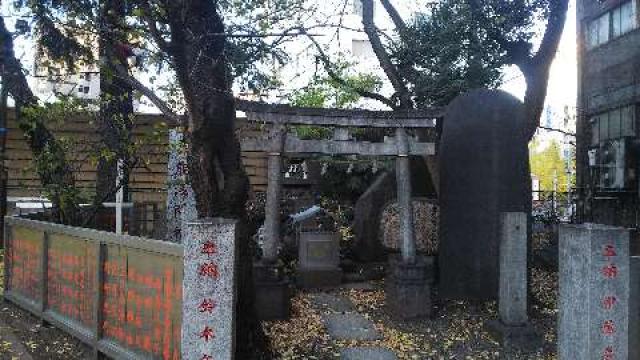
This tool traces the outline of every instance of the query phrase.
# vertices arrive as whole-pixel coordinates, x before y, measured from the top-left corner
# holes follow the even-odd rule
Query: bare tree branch
[[[375,54],[383,70],[387,76],[396,92],[396,95],[400,101],[399,108],[410,108],[413,106],[411,98],[407,87],[396,68],[391,61],[389,56],[378,34],[378,32],[374,22],[374,13],[373,0],[362,0],[363,8],[363,19],[362,19],[364,30],[370,41]],[[394,108],[398,108],[397,104]]]
[[[539,62],[546,63],[548,59],[555,57],[564,28],[567,16],[569,0],[559,0],[555,1],[552,1],[550,7],[551,7],[546,29],[539,50],[533,58],[533,62],[537,64]]]
[[[337,74],[334,70],[334,64],[330,60],[322,48],[322,47],[313,37],[309,37],[310,41],[314,44],[319,54],[319,58],[322,62],[327,73],[332,79],[341,85],[346,87],[357,93],[360,96],[376,100],[390,107],[390,108],[394,108],[395,106],[394,102],[390,99],[380,94],[354,87]]]
[[[407,33],[407,26],[395,7],[391,4],[390,0],[380,0],[387,13],[393,22],[398,32],[403,39]]]
[[[5,85],[7,90],[12,96],[16,103],[22,106],[36,105],[38,100],[29,86],[21,65],[15,56],[12,35],[7,29],[4,22],[4,18],[0,16],[0,66],[4,67],[3,85]]]
[[[518,65],[524,75],[527,82],[527,89],[525,95],[525,108],[526,134],[530,140],[533,137],[539,125],[541,116],[546,98],[550,68],[555,57],[564,28],[568,7],[569,0],[558,0],[550,3],[552,3],[547,25],[540,48],[536,54],[528,64]]]
[[[144,85],[134,77],[128,73],[128,72],[121,64],[116,67],[116,76],[125,82],[134,89],[138,91],[150,100],[170,121],[172,126],[182,126],[183,124],[181,117],[171,110],[171,108],[150,89]]]
[[[542,129],[548,131],[561,133],[562,134],[573,137],[576,137],[576,134],[571,132],[560,129],[548,127],[540,126],[537,128]]]

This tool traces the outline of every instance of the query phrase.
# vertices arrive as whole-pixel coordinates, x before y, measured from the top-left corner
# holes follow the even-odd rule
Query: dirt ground
[[[373,289],[368,290],[356,289],[334,290],[329,293],[339,294],[348,298],[355,304],[358,312],[374,322],[376,327],[383,335],[383,339],[375,341],[346,342],[332,341],[328,335],[322,322],[320,311],[313,308],[310,298],[314,292],[299,292],[293,300],[293,315],[289,321],[272,322],[264,324],[273,348],[281,359],[337,359],[342,348],[358,346],[365,347],[382,347],[392,350],[401,359],[555,359],[557,310],[555,305],[557,277],[554,272],[537,270],[534,274],[535,302],[531,310],[531,320],[535,328],[542,338],[543,344],[535,350],[527,352],[503,349],[487,332],[484,325],[486,321],[497,318],[497,306],[495,302],[476,304],[455,301],[437,304],[433,316],[427,319],[405,322],[392,320],[384,306],[384,293],[381,282],[374,285]]]
[[[91,358],[92,352],[90,348],[71,336],[49,325],[43,325],[41,321],[29,313],[6,301],[2,300],[0,304],[0,359],[32,359],[36,360],[53,359],[86,359]],[[0,284],[3,284],[4,275],[3,258],[0,254]]]

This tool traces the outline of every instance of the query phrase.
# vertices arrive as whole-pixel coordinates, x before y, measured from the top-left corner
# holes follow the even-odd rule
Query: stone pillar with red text
[[[228,360],[234,358],[235,312],[236,291],[235,284],[235,264],[237,237],[237,223],[231,220],[219,219],[204,219],[184,223],[183,232],[184,260],[183,294],[182,341],[182,359],[211,360]]]
[[[559,258],[559,279],[560,283],[558,345],[558,353],[561,360],[577,359],[610,360],[629,360],[629,334],[631,270],[630,265],[630,232],[625,229],[593,224],[567,225],[560,227]]]

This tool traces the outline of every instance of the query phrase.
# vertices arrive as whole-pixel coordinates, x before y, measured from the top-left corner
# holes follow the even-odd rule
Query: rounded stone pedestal
[[[417,257],[415,264],[407,264],[395,257],[390,260],[388,276],[385,281],[386,301],[386,305],[393,317],[400,319],[410,319],[430,316],[432,312],[431,290],[433,281],[434,261],[434,257]]]
[[[291,294],[291,285],[289,279],[284,276],[281,269],[276,265],[257,262],[254,266],[255,305],[256,315],[260,321],[287,320],[290,316]]]

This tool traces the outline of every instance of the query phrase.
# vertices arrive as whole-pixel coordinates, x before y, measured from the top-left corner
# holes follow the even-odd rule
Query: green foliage
[[[414,93],[418,105],[445,105],[458,95],[468,89],[485,87],[494,88],[499,85],[502,60],[496,44],[480,28],[478,22],[473,19],[466,1],[449,0],[436,4],[430,14],[418,14],[409,29],[406,43],[402,42],[393,50],[393,56],[402,75],[414,84]]]
[[[540,180],[540,190],[545,191],[554,191],[554,181],[557,181],[557,191],[562,192],[567,192],[567,165],[561,156],[561,148],[559,144],[556,140],[552,140],[549,145],[542,149],[539,141],[535,140],[530,144],[530,158],[531,172]]]
[[[352,70],[353,64],[345,62],[338,62],[333,70],[336,75],[345,82],[343,83],[337,81],[332,77],[327,74],[319,74],[313,77],[307,86],[301,89],[292,92],[289,96],[289,102],[292,106],[322,108],[352,108],[362,97],[358,91],[367,91],[372,92],[379,91],[382,86],[382,80],[377,76],[371,74],[355,73]]]
[[[376,76],[368,74],[349,74],[349,65],[344,62],[338,70],[342,79],[346,80],[346,85],[336,81],[327,75],[314,77],[306,87],[292,92],[289,96],[289,103],[293,106],[299,107],[322,108],[349,108],[355,105],[362,98],[355,89],[367,91],[377,91],[382,85],[381,80]],[[310,126],[296,126],[295,131],[299,139],[326,139],[330,137],[332,133],[332,129],[324,127]]]
[[[535,21],[543,18],[547,14],[548,0],[491,0],[477,1],[479,8],[472,8],[473,2],[468,0],[443,0],[431,4],[422,12],[418,13],[408,25],[406,33],[401,34],[391,46],[391,56],[402,77],[409,82],[418,106],[445,105],[458,95],[470,89],[479,88],[498,88],[501,83],[501,69],[514,60],[507,57],[506,46],[528,55],[532,49],[531,43],[535,35]]]
[[[91,0],[16,0],[13,4],[16,9],[29,9],[33,16],[35,32],[35,39],[38,43],[38,51],[40,56],[44,55],[49,59],[45,61],[45,67],[50,68],[62,65],[70,70],[74,70],[78,63],[88,64],[95,61],[92,45],[95,39],[95,31],[92,19],[95,19],[95,12],[98,8],[98,2]]]

